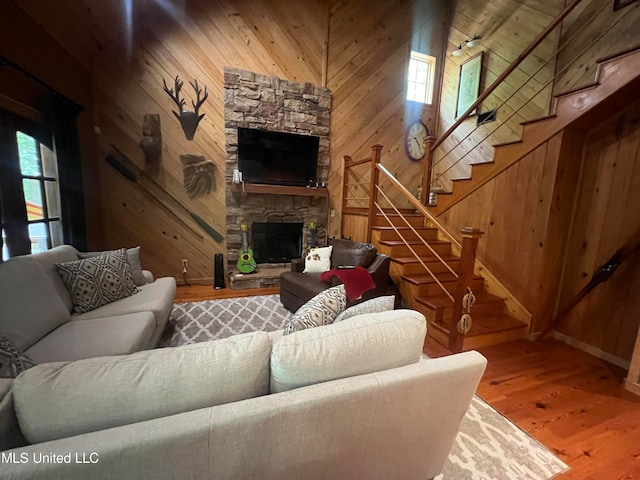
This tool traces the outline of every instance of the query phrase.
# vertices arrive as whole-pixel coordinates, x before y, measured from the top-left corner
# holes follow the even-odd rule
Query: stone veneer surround
[[[326,226],[328,219],[328,197],[243,193],[230,191],[233,169],[238,168],[237,150],[238,146],[238,127],[255,128],[264,130],[320,136],[317,171],[318,182],[327,182],[330,162],[329,141],[330,128],[331,92],[327,88],[305,83],[293,83],[279,78],[233,68],[224,67],[224,86],[226,169],[225,175],[226,191],[226,215],[227,263],[229,272],[234,271],[241,245],[240,225],[256,222],[302,223],[306,226],[310,221],[318,224],[318,245],[326,244]],[[308,232],[306,228],[303,234],[303,245],[308,245]]]

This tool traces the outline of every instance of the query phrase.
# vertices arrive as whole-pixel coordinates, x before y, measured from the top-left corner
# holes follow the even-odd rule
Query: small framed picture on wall
[[[478,98],[480,87],[481,72],[483,60],[483,51],[460,64],[460,70],[457,100],[455,118],[459,118]],[[475,110],[469,114],[474,115],[477,110]]]

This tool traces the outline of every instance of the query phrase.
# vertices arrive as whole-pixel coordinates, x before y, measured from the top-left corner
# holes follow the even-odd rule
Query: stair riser
[[[467,351],[516,340],[526,338],[527,334],[527,328],[523,328],[474,336],[464,338],[462,351]],[[432,322],[428,320],[427,329],[427,335],[443,346],[448,348],[448,334],[439,328]]]
[[[434,282],[432,283],[417,285],[407,282],[412,293],[412,297],[415,298],[422,296],[437,295],[442,295],[443,292],[440,286]],[[446,282],[441,282],[444,287],[453,295],[455,291],[457,284],[455,281],[448,281]],[[483,278],[473,279],[471,287],[474,290],[478,289],[478,292],[483,286]]]
[[[420,263],[416,262],[417,263],[405,264],[402,267],[402,274],[406,275],[421,274],[425,273],[425,269]],[[431,261],[425,262],[426,266],[434,273],[439,273],[450,272],[440,261],[436,260],[429,260]],[[459,264],[459,260],[457,261],[450,261],[446,263],[452,268],[454,272],[458,272]]]
[[[504,308],[504,302],[486,302],[488,303],[475,304],[472,308],[471,313],[472,317],[479,314],[499,314],[503,312]],[[424,304],[418,301],[417,304],[421,305],[424,310],[429,312],[428,319],[436,321],[447,320],[451,318],[453,310],[453,304],[449,307],[435,309]]]
[[[381,253],[386,253],[392,257],[406,257],[414,255],[407,245],[399,245],[389,246],[381,245],[378,250],[388,250]],[[431,244],[431,248],[440,255],[448,255],[451,251],[451,245],[447,243],[440,243],[436,244]],[[416,254],[420,256],[428,256],[431,254],[431,250],[426,246],[422,244],[411,245],[411,247]]]
[[[474,304],[471,309],[471,315],[478,314],[499,314],[503,312],[504,308],[504,302],[489,302],[483,303]],[[453,307],[448,307],[442,310],[443,318],[450,318],[453,311]]]
[[[424,239],[429,240],[433,240],[437,239],[437,229],[421,229],[416,229],[420,236]],[[380,240],[400,240],[399,236],[395,230],[383,230],[379,232]],[[400,230],[400,234],[407,240],[411,241],[420,239],[419,236],[415,234],[412,230]]]
[[[424,226],[425,219],[421,216],[406,216],[407,221],[414,227],[420,227]],[[402,227],[407,225],[406,224],[401,217],[395,216],[388,216],[389,219],[393,225]],[[376,215],[374,219],[374,225],[379,226],[389,226],[389,222],[381,215]]]

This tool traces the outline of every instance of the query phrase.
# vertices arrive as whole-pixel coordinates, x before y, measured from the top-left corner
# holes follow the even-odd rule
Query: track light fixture
[[[482,37],[476,34],[471,39],[467,39],[459,45],[457,49],[456,49],[450,54],[453,56],[460,56],[464,53],[463,48],[467,47],[472,48],[479,45]]]

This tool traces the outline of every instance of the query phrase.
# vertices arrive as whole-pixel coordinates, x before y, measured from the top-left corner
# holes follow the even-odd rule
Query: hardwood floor
[[[545,445],[572,468],[558,479],[566,480],[640,480],[640,398],[623,389],[625,371],[604,361],[556,341],[532,342],[521,340],[505,344],[478,349],[488,360],[488,366],[477,393],[498,410]],[[221,289],[216,291],[210,286],[178,287],[176,301],[193,301],[237,296],[277,294],[278,288],[242,290]],[[424,352],[433,357],[450,354],[445,348],[428,338]]]

